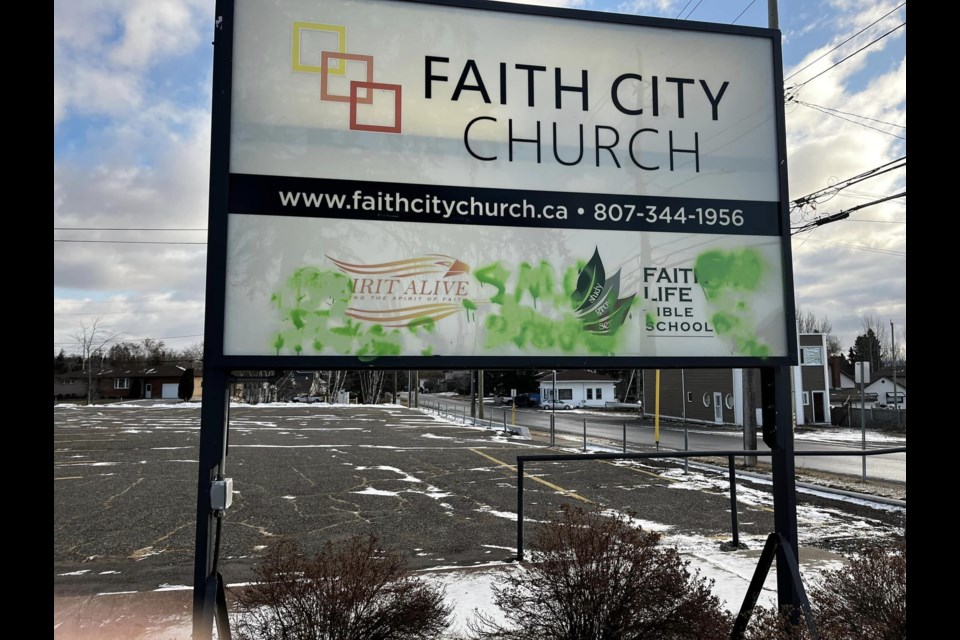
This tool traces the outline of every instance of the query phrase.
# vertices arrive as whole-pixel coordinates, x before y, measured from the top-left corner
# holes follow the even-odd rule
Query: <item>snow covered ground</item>
[[[690,564],[690,569],[713,581],[713,591],[733,614],[740,609],[766,537],[740,535],[747,550],[721,551],[721,540],[699,536],[676,530],[670,524],[642,521],[637,526],[663,533],[662,544],[675,547]],[[877,537],[903,534],[902,530],[891,532],[890,527],[868,516],[852,517],[835,507],[817,507],[801,504],[798,508],[801,571],[807,586],[814,584],[822,572],[843,566],[845,558],[817,547],[818,542],[837,537]],[[437,567],[417,572],[425,581],[444,588],[448,601],[454,609],[450,634],[467,633],[467,623],[478,610],[495,619],[503,619],[493,600],[492,585],[506,573],[524,570],[515,564],[495,561],[489,564],[471,567]],[[691,464],[688,474],[681,468],[659,473],[672,479],[671,489],[678,491],[726,491],[727,478],[704,466]],[[771,493],[739,484],[737,497],[741,503],[772,508]],[[187,619],[172,620],[167,628],[150,638],[189,637],[191,621]],[[772,568],[757,604],[768,606],[776,603],[776,571]],[[797,433],[798,441],[815,435],[818,439],[855,440],[846,430],[825,430],[808,433]],[[873,510],[902,510],[905,514],[905,508],[869,502],[850,497],[838,497],[862,507],[866,505]],[[167,411],[181,409],[199,411],[199,403],[164,404],[152,405]],[[246,408],[304,408],[300,403],[274,403],[267,405],[234,405]],[[74,405],[57,405],[82,410],[108,411],[116,407],[144,405],[124,403],[87,408]],[[892,444],[906,441],[879,432],[870,432],[870,440],[888,439]],[[399,468],[376,467],[401,475],[410,482],[421,482]],[[164,585],[155,591],[192,590],[189,585]],[[424,419],[449,424],[448,420],[424,411]],[[251,421],[247,420],[239,428],[255,428]],[[639,461],[619,461],[624,465],[640,465]],[[495,438],[495,431],[478,428]],[[449,495],[438,493],[430,497],[445,498]],[[433,433],[421,437],[441,438]],[[486,550],[494,557],[497,550]],[[600,447],[590,447],[598,451],[606,450]],[[510,513],[503,516],[515,518],[515,514]],[[384,410],[385,405],[375,405]]]

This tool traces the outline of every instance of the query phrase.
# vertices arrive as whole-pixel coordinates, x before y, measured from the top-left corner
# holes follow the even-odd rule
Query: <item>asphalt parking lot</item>
[[[508,559],[516,553],[516,455],[551,452],[543,443],[506,437],[500,431],[458,425],[417,410],[388,405],[381,407],[304,406],[233,407],[226,474],[234,479],[235,499],[224,520],[220,570],[229,584],[252,580],[254,565],[271,543],[291,535],[307,550],[318,550],[325,542],[369,532],[378,536],[382,545],[407,553],[411,568],[479,566]],[[195,540],[199,406],[176,405],[147,407],[56,407],[54,413],[54,597],[191,587]],[[565,503],[630,512],[641,521],[716,540],[730,540],[729,498],[721,484],[683,488],[673,463],[586,461],[530,465],[525,486],[526,540]],[[773,530],[773,514],[769,504],[744,502],[738,506],[740,536],[763,535]],[[893,533],[902,530],[905,514],[869,511],[870,519]],[[854,504],[836,516],[856,519],[863,515]],[[842,547],[841,536],[831,542]]]

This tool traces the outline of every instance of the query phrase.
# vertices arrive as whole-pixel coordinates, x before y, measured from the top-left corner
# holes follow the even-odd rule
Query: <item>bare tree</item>
[[[83,364],[86,368],[88,377],[87,392],[87,405],[92,404],[94,388],[92,381],[93,373],[92,359],[95,354],[102,353],[105,345],[122,334],[112,332],[109,328],[101,324],[101,318],[97,317],[89,324],[83,321],[80,322],[80,327],[74,334]]]
[[[832,335],[828,334],[826,338],[827,353],[828,357],[843,355],[843,348],[839,339]]]
[[[861,325],[864,336],[872,331],[876,338],[876,342],[878,345],[878,354],[867,354],[869,360],[882,364],[887,362],[890,355],[890,338],[888,334],[888,325],[886,321],[881,321],[877,315],[873,314],[865,314],[861,319]],[[872,348],[873,342],[871,341],[867,344]]]
[[[796,309],[796,320],[799,333],[818,333],[829,334],[832,330],[832,324],[826,315],[817,317],[813,312],[806,312],[805,314],[799,306]]]
[[[203,358],[203,353],[204,347],[203,342],[200,342],[182,349],[181,356],[184,361],[192,364],[195,363],[202,362]]]
[[[361,371],[359,375],[362,395],[364,404],[378,404],[383,390],[385,375],[385,371],[381,370],[371,370],[367,371]]]
[[[843,350],[841,342],[836,337],[832,335],[832,323],[826,315],[817,316],[812,312],[805,312],[798,306],[796,309],[796,320],[798,333],[809,333],[826,334],[827,356],[841,355]]]
[[[347,372],[342,370],[329,371],[328,387],[329,401],[335,403],[336,403],[338,398],[344,387],[347,379]]]
[[[907,344],[906,337],[906,326],[904,323],[902,326],[896,327],[896,343],[894,346],[895,350],[894,357],[894,362],[898,364],[902,364],[906,362],[906,348]]]

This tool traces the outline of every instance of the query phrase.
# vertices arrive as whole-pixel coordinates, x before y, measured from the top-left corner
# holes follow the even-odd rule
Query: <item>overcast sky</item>
[[[76,330],[97,319],[124,340],[161,339],[170,347],[181,348],[201,342],[203,332],[214,0],[55,0],[54,39],[54,350],[76,351]],[[783,45],[790,199],[795,200],[886,165],[894,169],[822,197],[792,214],[792,226],[905,192],[906,95],[905,4],[895,0],[779,0],[779,14]],[[861,328],[863,316],[874,316],[888,329],[893,320],[898,342],[906,338],[906,197],[899,197],[852,212],[849,218],[792,236],[796,301],[801,310],[828,318],[846,353]],[[767,0],[576,0],[546,1],[537,4],[760,27],[768,26]]]

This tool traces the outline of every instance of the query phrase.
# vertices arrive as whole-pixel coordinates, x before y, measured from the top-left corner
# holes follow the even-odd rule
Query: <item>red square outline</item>
[[[390,133],[401,133],[401,109],[402,85],[357,81],[351,81],[350,110],[350,130]],[[357,105],[359,101],[357,97],[358,90],[362,88],[370,90],[369,94],[372,98],[372,90],[382,90],[393,91],[395,95],[394,126],[388,126],[361,124],[357,122]]]
[[[366,66],[366,83],[372,83],[374,72],[374,60],[372,56],[329,51],[321,51],[321,100],[327,101],[348,102],[354,100],[353,96],[330,94],[328,90],[328,79],[329,63],[331,59],[343,61],[342,66],[346,71],[346,60],[364,62]],[[373,100],[372,91],[368,91],[366,98],[355,100],[362,104],[372,104]]]

